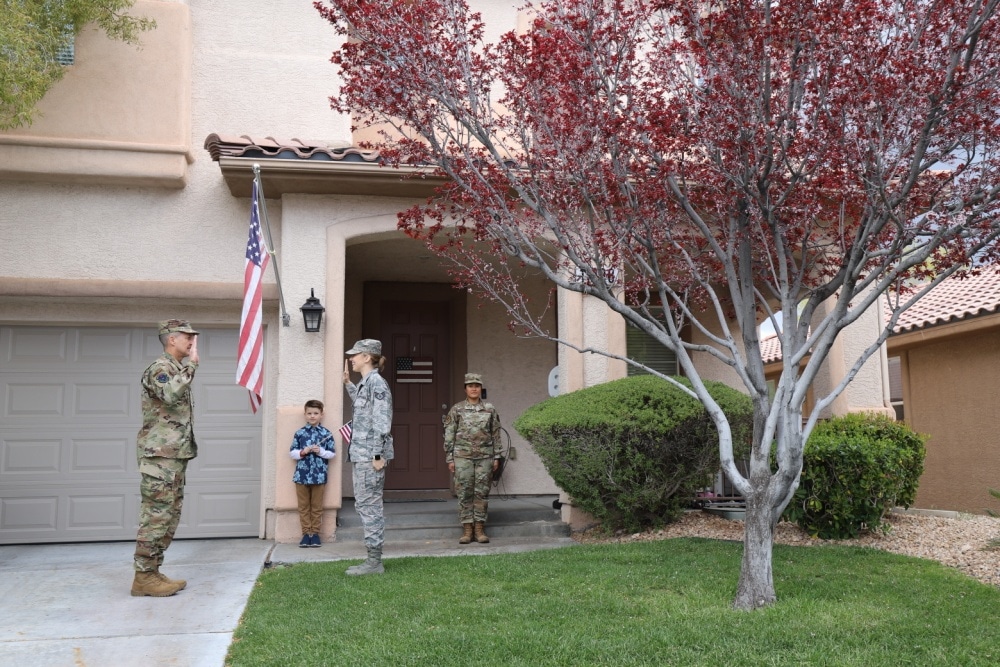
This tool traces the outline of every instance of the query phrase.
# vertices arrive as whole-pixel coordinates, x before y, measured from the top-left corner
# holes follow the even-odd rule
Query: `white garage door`
[[[163,350],[153,328],[17,327],[0,327],[0,544],[117,540],[135,539],[139,502],[135,437],[141,424],[140,375]],[[198,345],[201,362],[194,383],[195,430],[200,455],[190,463],[183,512],[177,538],[255,536],[259,534],[261,420],[249,410],[246,390],[234,384],[237,330],[202,330]]]

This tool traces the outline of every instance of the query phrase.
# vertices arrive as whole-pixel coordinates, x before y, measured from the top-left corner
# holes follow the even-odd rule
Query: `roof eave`
[[[394,168],[368,163],[278,159],[220,156],[218,160],[222,174],[232,195],[238,197],[250,197],[254,164],[259,165],[265,197],[278,198],[285,194],[350,195],[369,195],[385,197],[427,198],[446,181],[433,175],[433,168],[406,167]]]
[[[890,354],[908,349],[918,345],[936,342],[957,336],[983,332],[1000,327],[1000,313],[970,317],[893,334],[887,339],[887,349]]]

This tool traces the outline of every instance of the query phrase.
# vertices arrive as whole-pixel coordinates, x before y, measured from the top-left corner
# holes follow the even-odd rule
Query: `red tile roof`
[[[982,269],[979,275],[961,278],[953,277],[946,279],[901,315],[893,329],[893,335],[936,325],[959,321],[982,315],[1000,312],[1000,266],[990,266]]]
[[[901,315],[893,329],[892,335],[913,331],[937,325],[961,321],[979,316],[1000,313],[1000,266],[983,267],[979,275],[947,278]],[[775,334],[760,340],[760,352],[765,363],[777,362],[782,358],[779,340]],[[883,300],[883,308],[887,307]]]
[[[760,340],[759,346],[762,358],[765,364],[779,361],[782,357],[780,342],[776,334],[773,334]]]
[[[296,138],[252,137],[248,135],[230,135],[214,133],[207,136],[204,146],[215,162],[221,157],[278,158],[305,160],[351,162],[379,163],[379,155],[377,151],[369,151],[344,143],[314,140],[303,140]]]

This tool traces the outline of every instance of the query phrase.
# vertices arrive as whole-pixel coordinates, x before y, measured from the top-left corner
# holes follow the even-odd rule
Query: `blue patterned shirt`
[[[335,456],[335,442],[330,431],[321,425],[312,426],[307,424],[295,433],[290,450],[291,457],[297,461],[296,468],[293,477],[293,482],[297,484],[314,485],[326,483],[327,479],[328,460]],[[319,445],[321,449],[321,455],[311,453],[301,456],[300,451],[313,445]]]

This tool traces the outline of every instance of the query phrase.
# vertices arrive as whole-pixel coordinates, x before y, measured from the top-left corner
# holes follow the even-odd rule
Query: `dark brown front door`
[[[386,490],[448,489],[450,479],[444,456],[442,418],[449,402],[451,369],[450,364],[451,345],[449,341],[450,305],[449,301],[397,301],[383,300],[380,305],[380,332],[386,364],[384,375],[390,384],[394,405],[392,433],[394,442],[395,456],[386,479]]]

